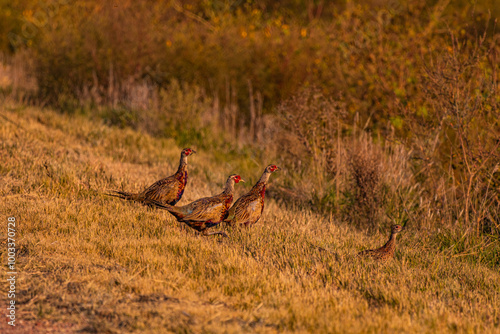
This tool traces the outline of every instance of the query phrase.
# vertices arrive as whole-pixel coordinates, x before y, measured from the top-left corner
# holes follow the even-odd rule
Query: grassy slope
[[[190,231],[182,230],[166,212],[149,210],[139,205],[103,196],[100,189],[138,189],[175,170],[180,150],[172,141],[155,139],[133,131],[110,128],[84,118],[62,116],[52,112],[21,108],[15,111],[3,106],[0,113],[9,119],[0,121],[0,185],[1,239],[5,237],[7,216],[16,216],[19,222],[18,302],[23,304],[18,314],[25,326],[54,327],[103,332],[291,332],[391,333],[396,332],[500,332],[500,272],[461,257],[449,257],[431,245],[425,231],[407,230],[400,236],[396,259],[385,266],[349,256],[368,246],[377,246],[385,242],[386,235],[367,235],[340,222],[334,222],[304,210],[286,209],[269,199],[262,220],[253,229],[228,231],[230,238],[201,237]],[[219,191],[228,173],[239,172],[249,182],[244,186],[237,186],[237,194],[243,193],[259,177],[263,166],[235,170],[234,164],[215,162],[210,152],[200,152],[190,160],[191,177],[182,204]],[[0,251],[5,264],[5,244]],[[316,245],[334,252],[321,251]]]

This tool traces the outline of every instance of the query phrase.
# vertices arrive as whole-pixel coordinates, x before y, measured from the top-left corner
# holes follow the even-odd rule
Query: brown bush
[[[370,139],[363,136],[361,140],[353,143],[348,152],[348,173],[350,181],[349,191],[352,191],[352,196],[353,202],[346,213],[350,220],[361,226],[373,228],[379,226],[381,215],[385,198],[383,180],[382,159],[380,150]]]

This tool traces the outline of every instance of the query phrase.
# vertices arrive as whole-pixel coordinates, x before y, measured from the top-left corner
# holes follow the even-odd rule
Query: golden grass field
[[[17,241],[17,325],[13,331],[2,316],[1,333],[129,333],[290,333],[500,333],[500,271],[477,262],[473,257],[438,248],[427,230],[408,228],[400,234],[394,260],[383,264],[353,256],[363,249],[381,246],[387,239],[387,233],[373,235],[303,208],[295,208],[267,197],[263,218],[252,228],[228,230],[229,238],[203,237],[188,229],[182,229],[168,213],[103,195],[104,191],[112,189],[138,190],[175,171],[181,148],[172,140],[155,138],[127,129],[110,128],[85,116],[59,114],[55,112],[5,103],[0,108],[0,165],[1,259],[5,264],[7,217],[14,216],[18,222]],[[212,152],[199,150],[189,161],[190,177],[180,206],[201,197],[219,193],[229,173],[239,173],[248,183],[236,185],[236,196],[249,190],[267,164],[280,162],[217,161]],[[7,287],[4,283],[0,296],[4,311]],[[281,174],[271,176],[270,189]]]

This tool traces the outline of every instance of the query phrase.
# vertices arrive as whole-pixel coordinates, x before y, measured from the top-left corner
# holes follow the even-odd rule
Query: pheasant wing
[[[178,180],[171,176],[167,178],[160,180],[156,182],[143,191],[142,196],[143,194],[144,198],[157,201],[161,203],[165,203],[173,201],[177,197],[179,189],[181,185]]]
[[[240,223],[244,224],[253,223],[259,219],[260,217],[262,207],[261,202],[258,196],[251,196],[254,194],[248,194],[239,198],[231,208],[228,214],[226,221],[234,223]]]
[[[203,198],[192,203],[185,207],[190,207],[182,219],[182,221],[199,222],[213,221],[214,222],[218,221],[221,217],[224,209],[223,203],[221,199],[216,197],[209,198]]]

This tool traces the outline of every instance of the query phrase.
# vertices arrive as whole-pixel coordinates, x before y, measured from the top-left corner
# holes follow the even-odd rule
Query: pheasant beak
[[[193,154],[198,153],[193,149],[191,149],[191,154]]]
[[[242,179],[240,179],[239,182],[244,182],[245,184],[246,181]]]
[[[281,167],[277,166],[275,171],[280,171],[283,169]]]

